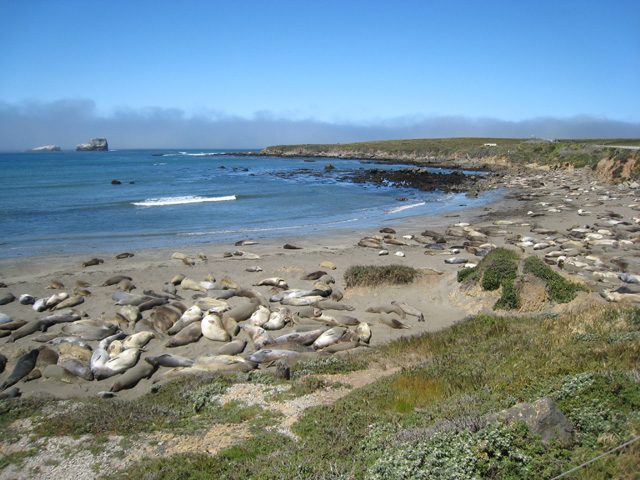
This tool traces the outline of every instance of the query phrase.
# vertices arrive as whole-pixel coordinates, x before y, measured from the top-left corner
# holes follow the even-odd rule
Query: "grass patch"
[[[417,275],[417,271],[413,268],[399,265],[390,265],[388,266],[352,266],[345,272],[344,277],[346,288],[362,286],[376,287],[381,285],[390,284],[400,285],[411,283]]]
[[[532,256],[526,259],[524,263],[524,273],[531,273],[546,282],[546,291],[550,299],[559,303],[567,303],[576,298],[578,291],[583,291],[587,292],[590,290],[584,285],[566,280],[563,276],[554,271],[541,260],[538,257]]]
[[[517,260],[519,258],[515,252],[507,249],[498,248],[493,250],[483,258],[479,265],[475,267],[464,269],[458,272],[457,278],[458,282],[470,282],[479,281],[482,288],[487,291],[493,291],[502,287],[502,291],[501,296],[494,305],[493,310],[504,309],[508,310],[520,308],[521,302],[520,295],[515,287],[514,282],[517,277],[519,270]]]

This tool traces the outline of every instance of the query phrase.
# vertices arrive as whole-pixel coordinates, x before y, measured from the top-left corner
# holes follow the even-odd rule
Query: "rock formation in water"
[[[26,151],[28,152],[57,152],[61,151],[61,149],[59,145],[46,145],[48,146],[44,146],[33,148]]]
[[[106,138],[92,138],[89,143],[81,144],[77,145],[76,151],[108,151],[108,146]]]

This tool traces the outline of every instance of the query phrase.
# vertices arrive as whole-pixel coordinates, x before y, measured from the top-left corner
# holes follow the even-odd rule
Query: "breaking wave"
[[[169,197],[149,199],[139,202],[132,202],[133,205],[138,206],[143,206],[147,207],[156,206],[181,205],[188,204],[192,204],[208,202],[215,202],[236,200],[236,195],[231,195],[229,196],[212,197],[192,196]]]

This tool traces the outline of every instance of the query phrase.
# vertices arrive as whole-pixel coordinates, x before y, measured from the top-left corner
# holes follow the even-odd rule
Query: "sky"
[[[535,0],[393,0],[208,0],[103,1],[69,0],[0,0],[0,150],[18,150],[56,143],[67,150],[94,137],[107,137],[112,148],[255,148],[284,143],[338,143],[399,138],[431,138],[461,136],[572,138],[640,138],[640,3],[636,0]]]

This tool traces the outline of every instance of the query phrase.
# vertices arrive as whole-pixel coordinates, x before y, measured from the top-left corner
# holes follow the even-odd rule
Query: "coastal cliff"
[[[617,171],[618,175],[611,178],[613,180],[624,180],[637,177],[638,173],[631,168],[617,169],[617,161],[628,163],[630,159],[640,159],[640,151],[626,148],[636,148],[640,144],[638,140],[548,140],[535,138],[525,139],[491,138],[450,138],[446,139],[423,139],[379,141],[343,144],[313,144],[268,146],[259,154],[287,157],[314,157],[359,159],[380,162],[390,161],[423,166],[497,171],[502,170],[511,170],[527,167],[545,169],[595,167],[604,159],[616,165],[606,171]],[[633,147],[622,147],[618,145],[630,145]]]

